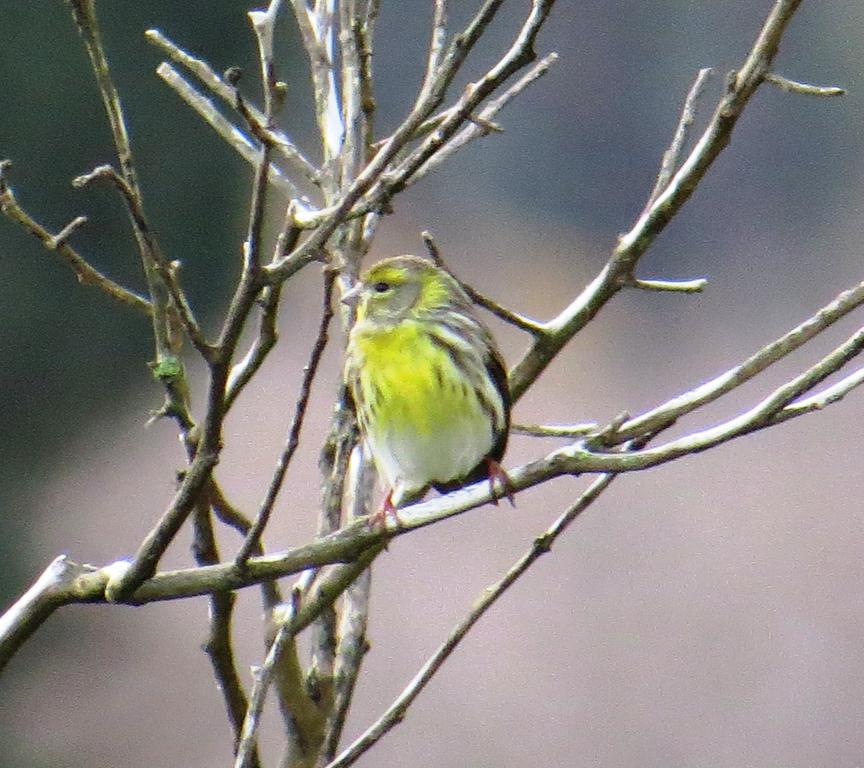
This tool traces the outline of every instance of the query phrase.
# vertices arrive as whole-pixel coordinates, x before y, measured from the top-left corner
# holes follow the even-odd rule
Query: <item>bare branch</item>
[[[646,279],[638,279],[634,278],[625,283],[626,287],[630,287],[648,291],[659,292],[688,293],[686,294],[701,293],[707,285],[708,281],[704,278],[700,278],[686,281],[677,281]]]
[[[196,57],[184,50],[157,29],[151,29],[144,33],[147,40],[161,49],[174,61],[185,67],[199,79],[205,87],[233,108],[235,104],[235,88],[228,84],[201,59]],[[157,69],[157,73],[180,94],[182,98],[200,114],[250,163],[254,163],[256,156],[249,157],[236,141],[228,138],[231,134],[211,123],[210,117],[218,115],[225,124],[236,131],[226,119],[221,116],[209,100],[202,96],[177,73],[173,68],[163,62]],[[319,171],[300,151],[290,138],[282,131],[272,128],[271,140],[277,152],[283,156],[306,179],[317,186],[320,181]],[[266,122],[264,114],[248,104],[249,110],[261,125]],[[175,72],[170,83],[162,72]],[[183,94],[175,84],[182,81],[185,85]],[[210,106],[204,113],[197,107],[206,104]],[[282,174],[273,174],[271,181],[278,181]],[[186,96],[190,93],[195,94],[195,99],[191,100]]]
[[[260,288],[260,245],[268,186],[270,144],[265,142],[261,146],[259,163],[255,175],[241,277],[232,297],[224,323],[209,360],[210,374],[205,421],[194,459],[182,482],[174,501],[157,525],[147,536],[127,569],[107,584],[105,593],[110,601],[122,600],[137,590],[138,586],[153,573],[157,562],[188,516],[198,496],[209,481],[211,472],[218,459],[221,448],[221,430],[226,412],[225,395],[231,360],[243,326]],[[265,88],[273,88],[272,67],[263,73],[266,79]],[[296,261],[290,265],[296,269]]]
[[[500,580],[482,592],[467,616],[457,624],[446,640],[428,660],[380,718],[325,768],[347,768],[403,719],[408,708],[449,657],[469,631],[486,612],[528,569],[541,556],[549,551],[553,543],[578,515],[593,503],[615,478],[615,474],[605,474],[596,479],[571,507],[566,510],[545,533],[535,539],[531,547],[507,572]]]
[[[248,701],[237,671],[231,639],[231,625],[236,594],[230,592],[218,592],[210,595],[209,634],[203,648],[210,661],[219,691],[221,692],[233,733],[235,752],[238,747],[243,720],[248,706]],[[193,518],[193,538],[192,549],[197,565],[210,565],[219,562],[219,555],[211,521],[209,504],[198,503]],[[249,763],[252,767],[260,765],[258,754],[252,754]]]
[[[511,433],[537,437],[570,438],[575,438],[587,436],[597,432],[601,427],[595,422],[571,425],[533,425],[511,424]]]
[[[773,423],[778,423],[794,417],[822,409],[841,400],[851,391],[864,383],[864,367],[845,377],[840,381],[809,397],[787,405],[773,418]]]
[[[131,595],[111,589],[134,564],[122,563],[99,569],[59,560],[63,567],[50,573],[43,584],[37,583],[0,621],[0,667],[9,660],[20,645],[55,609],[63,605],[82,602],[101,602],[112,598],[130,604],[174,599],[240,588],[318,566],[354,560],[346,569],[355,568],[352,579],[363,570],[360,565],[371,551],[379,551],[389,539],[464,512],[491,501],[490,485],[484,481],[430,501],[417,503],[400,510],[400,523],[370,528],[363,519],[318,540],[286,552],[251,558],[241,570],[233,562],[157,574],[140,584]],[[809,400],[792,403],[860,353],[864,345],[864,328],[814,366],[786,383],[750,410],[719,425],[652,448],[627,452],[596,453],[583,441],[559,449],[538,460],[508,471],[514,493],[563,474],[632,472],[651,468],[813,411],[835,402],[860,383],[864,375],[861,370]],[[668,424],[655,428],[645,416],[639,418],[649,436]],[[689,396],[703,402],[704,393],[697,390]],[[628,428],[626,423],[615,427],[620,436]],[[772,344],[759,354],[769,357]],[[669,409],[668,404],[650,413]],[[751,358],[750,366],[760,364]]]
[[[418,101],[424,100],[430,93],[439,74],[442,61],[445,52],[448,18],[448,0],[434,0],[433,22],[426,70],[423,82],[418,95]]]
[[[84,41],[96,79],[111,129],[122,175],[132,194],[135,213],[131,218],[153,307],[153,325],[158,363],[167,358],[175,358],[169,332],[169,294],[163,278],[159,273],[156,252],[156,244],[146,220],[141,192],[118,92],[113,81],[103,47],[93,0],[70,0],[73,16]]]
[[[298,445],[312,384],[316,375],[320,361],[328,340],[328,327],[333,316],[332,301],[333,285],[335,277],[333,272],[327,271],[324,278],[323,305],[322,315],[317,336],[311,352],[309,362],[305,367],[294,415],[289,431],[285,446],[281,454],[263,502],[241,548],[235,558],[236,565],[242,567],[260,543],[260,537],[268,521],[278,494],[281,489],[288,467]]]
[[[388,539],[477,507],[491,500],[488,483],[483,482],[434,500],[418,503],[400,510],[400,525],[371,529],[360,520],[314,542],[283,553],[251,558],[241,570],[233,563],[159,573],[144,582],[131,594],[118,593],[115,586],[133,566],[96,568],[75,565],[64,560],[63,580],[52,583],[51,600],[43,603],[35,618],[24,619],[24,629],[18,626],[20,611],[13,608],[0,622],[6,629],[0,636],[0,662],[8,659],[21,642],[16,640],[22,631],[28,634],[58,606],[79,602],[101,602],[110,598],[132,604],[180,598],[240,588],[314,567],[353,559]],[[624,453],[599,453],[592,449],[597,440],[588,439],[557,450],[540,459],[508,472],[514,490],[519,491],[560,475],[590,472],[624,472],[644,470],[827,406],[859,384],[860,371],[807,400],[793,402],[860,353],[864,341],[863,329],[815,365],[777,390],[750,410],[719,425],[654,448]],[[806,322],[717,379],[636,418],[615,423],[613,430],[603,430],[607,442],[654,434],[675,420],[740,385],[864,302],[864,283],[845,293]],[[200,450],[163,522],[147,537],[141,551],[148,554],[150,540],[170,540],[178,509],[189,503],[187,482],[192,472],[209,473]],[[145,571],[156,564],[141,557],[138,567]]]
[[[334,13],[333,0],[328,0],[314,10],[308,6],[306,0],[291,0],[294,13],[308,57],[319,133],[321,137],[324,156],[324,170],[322,176],[322,186],[326,196],[332,196],[336,190],[332,176],[327,167],[339,156],[344,135],[344,126],[341,118],[336,83],[334,60]]]
[[[16,652],[24,643],[55,610],[66,602],[62,595],[69,589],[69,584],[80,572],[81,567],[69,560],[65,555],[61,555],[51,562],[34,584],[0,617],[0,670],[2,670]]]
[[[327,719],[318,764],[322,765],[333,759],[340,740],[364,657],[369,647],[366,634],[371,586],[371,567],[365,571],[349,586],[344,595],[338,631],[334,673],[334,691],[333,704]],[[348,487],[350,491],[348,503],[348,522],[354,522],[367,514],[371,504],[375,475],[370,459],[366,454],[361,443],[355,447],[350,463]]]
[[[211,478],[208,490],[208,501],[213,513],[220,522],[232,528],[245,537],[251,527],[251,523],[242,512],[229,502],[215,478]],[[278,584],[275,580],[260,582],[262,600],[265,611],[271,611],[274,607],[282,602],[281,592]],[[252,553],[257,556],[264,555],[263,547],[259,545]]]
[[[294,605],[286,611],[285,617],[268,652],[265,662],[257,673],[242,731],[242,736],[235,763],[235,768],[248,768],[252,752],[257,743],[257,733],[266,695],[274,676],[276,666],[287,643],[318,616],[323,609],[332,604],[362,571],[366,569],[383,547],[378,545],[365,552],[356,562],[334,568],[329,574],[315,583],[306,599],[298,605]]]
[[[51,250],[55,250],[69,239],[73,233],[82,226],[87,223],[88,219],[83,215],[75,218],[64,227],[57,234],[50,238],[50,241],[45,245]]]
[[[157,67],[157,75],[220,136],[245,160],[253,166],[257,163],[259,154],[255,144],[239,129],[219,112],[211,101],[202,95],[169,64],[164,62]],[[284,193],[293,196],[299,194],[293,182],[278,168],[271,164],[270,175],[270,182]],[[279,144],[273,143],[278,148]]]
[[[309,220],[308,226],[317,228],[292,254],[267,268],[267,277],[271,283],[282,281],[290,259],[314,252],[322,247],[350,213],[354,205],[378,181],[378,190],[370,193],[366,208],[355,214],[362,215],[375,208],[396,189],[389,181],[384,187],[379,179],[407,142],[411,140],[417,128],[441,102],[449,85],[482,32],[491,21],[503,0],[487,0],[463,32],[450,45],[442,63],[440,74],[427,97],[417,104],[408,116],[378,151],[337,203]],[[430,143],[414,152],[418,167],[453,135],[477,104],[513,73],[533,59],[534,53],[531,47],[539,29],[552,7],[554,0],[534,0],[529,16],[513,45],[498,64],[489,72],[480,85],[472,86],[460,102],[460,108],[440,130],[426,141]],[[417,169],[412,166],[406,169],[405,177]],[[300,0],[295,0],[295,4],[306,5]]]
[[[510,48],[498,62],[477,81],[468,85],[460,98],[446,114],[440,125],[394,169],[383,175],[369,192],[367,203],[378,200],[385,200],[406,187],[410,179],[435,155],[440,151],[466,121],[470,121],[478,106],[514,74],[537,58],[533,47],[535,39],[552,8],[555,0],[533,0],[531,10]],[[448,61],[446,57],[441,69],[443,73]]]
[[[72,270],[80,283],[96,287],[112,298],[139,311],[152,315],[153,307],[151,302],[108,278],[91,265],[72,247],[66,242],[71,233],[69,225],[56,235],[52,235],[48,230],[32,218],[20,205],[6,181],[5,172],[11,165],[10,161],[4,159],[0,164],[0,212],[34,236],[48,249],[56,253]],[[71,224],[80,225],[82,217],[77,217]]]
[[[502,130],[492,122],[499,112],[530,85],[547,73],[549,69],[558,59],[557,53],[549,53],[535,64],[499,96],[491,100],[474,116],[469,116],[468,122],[456,134],[405,181],[406,186],[410,186],[425,177],[473,139],[485,136],[496,130]],[[452,110],[446,110],[431,118],[418,128],[416,133],[417,137],[425,135],[438,128]]]
[[[429,231],[422,231],[421,236],[428,251],[434,263],[453,277],[465,291],[473,302],[481,306],[500,319],[534,336],[544,331],[542,325],[531,319],[507,309],[478,291],[460,279],[445,262],[433,237]]]
[[[276,284],[262,289],[258,299],[260,310],[259,330],[255,340],[244,358],[232,367],[226,386],[225,407],[229,410],[237,397],[263,363],[277,341],[276,324],[281,296],[281,285]],[[297,207],[293,201],[287,208],[283,228],[277,240],[273,261],[280,259],[296,245],[300,232],[295,220]],[[299,271],[314,259],[301,259],[294,263],[295,271]]]
[[[290,605],[279,607],[270,613],[267,642],[268,652],[276,641],[283,643],[274,667],[274,682],[286,727],[288,743],[286,751],[290,768],[310,768],[322,740],[324,717],[322,705],[308,685],[300,660],[295,635],[281,641],[278,633],[293,616],[315,582],[318,571],[305,571],[294,586]]]
[[[632,276],[634,269],[640,258],[672,218],[679,211],[715,160],[728,143],[737,121],[750,99],[769,71],[783,33],[802,0],[777,0],[767,18],[754,45],[741,68],[730,81],[728,92],[721,98],[705,131],[685,161],[653,204],[641,215],[631,230],[621,237],[608,262],[601,272],[566,309],[546,324],[546,333],[536,341],[510,373],[510,386],[514,400],[518,400],[568,341],[592,319]]]
[[[695,110],[696,104],[704,91],[705,86],[712,73],[711,68],[704,68],[699,70],[696,78],[685,100],[681,115],[671,144],[663,156],[660,170],[654,186],[649,196],[645,209],[649,209],[660,194],[669,184],[679,164],[689,133],[695,118]]]
[[[238,396],[261,366],[277,342],[278,336],[276,325],[281,295],[282,285],[275,285],[262,290],[258,303],[260,308],[260,316],[258,333],[252,345],[242,360],[233,366],[226,387],[226,395],[225,399],[226,409],[230,409]]]
[[[171,504],[154,527],[145,537],[128,567],[117,574],[109,574],[109,579],[103,586],[106,599],[110,602],[122,601],[155,572],[158,561],[173,539],[192,510],[201,490],[209,480],[211,471],[218,461],[218,453],[205,451],[202,445],[198,450],[193,461],[185,475]]]
[[[769,72],[765,77],[765,81],[787,92],[820,97],[833,97],[845,95],[846,91],[844,88],[832,86],[819,86],[795,81],[782,76],[778,74]]]
[[[743,362],[693,390],[685,393],[623,424],[615,434],[615,442],[623,442],[647,432],[653,432],[704,405],[710,403],[756,376],[771,365],[785,357],[864,303],[864,281],[853,288],[843,292],[832,302],[824,307],[817,313],[775,341],[770,343]]]
[[[176,271],[167,261],[156,243],[153,240],[150,244],[151,253],[157,272],[167,289],[172,302],[172,310],[176,312],[184,331],[205,360],[209,360],[212,353],[212,348],[204,336],[176,279]],[[77,177],[71,182],[74,187],[83,188],[96,181],[103,180],[108,182],[120,192],[131,218],[142,233],[149,232],[149,227],[145,219],[143,209],[139,203],[136,192],[126,179],[119,175],[111,165],[101,165],[86,174]]]

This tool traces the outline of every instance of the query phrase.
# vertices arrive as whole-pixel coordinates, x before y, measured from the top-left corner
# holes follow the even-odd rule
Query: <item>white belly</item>
[[[476,416],[437,430],[432,435],[419,435],[413,432],[389,430],[381,434],[368,434],[367,439],[381,479],[393,490],[393,501],[397,506],[402,498],[422,489],[434,481],[443,483],[459,479],[473,470],[491,451],[493,443],[492,427],[490,421],[479,408]]]

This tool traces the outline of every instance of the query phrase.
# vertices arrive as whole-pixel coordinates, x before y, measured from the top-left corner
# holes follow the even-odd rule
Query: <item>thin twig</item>
[[[167,289],[172,302],[172,309],[176,312],[181,324],[189,339],[207,361],[213,352],[197,322],[185,296],[176,280],[176,271],[171,268],[154,239],[150,244],[151,254],[157,270]],[[149,232],[149,226],[143,217],[144,213],[138,199],[138,194],[128,181],[123,177],[111,165],[102,165],[72,180],[73,187],[83,188],[97,181],[107,181],[119,191],[123,199],[130,217],[142,233]]]
[[[328,327],[333,316],[332,297],[335,274],[328,270],[324,276],[324,282],[322,315],[317,335],[311,352],[309,361],[305,367],[294,414],[287,439],[261,506],[243,544],[235,557],[235,563],[242,567],[259,544],[261,535],[268,521],[292,458],[297,448],[312,386],[322,355],[328,340]]]
[[[192,510],[200,492],[210,478],[212,470],[218,461],[218,453],[206,450],[202,446],[198,450],[192,463],[186,472],[172,502],[154,527],[145,537],[128,567],[118,574],[113,574],[104,586],[105,598],[110,602],[122,601],[134,592],[147,579],[154,573],[159,559],[171,543]]]
[[[499,112],[530,85],[546,74],[551,66],[559,59],[558,54],[553,52],[546,55],[531,67],[498,97],[492,99],[474,116],[469,116],[468,123],[463,127],[405,181],[406,186],[411,186],[428,175],[473,139],[485,136],[492,132],[493,120]],[[437,129],[455,107],[431,118],[417,129],[416,137],[420,138]]]
[[[11,165],[10,161],[4,159],[0,164],[0,212],[34,236],[48,249],[56,253],[71,269],[80,283],[95,287],[114,299],[148,315],[152,315],[153,307],[151,302],[108,278],[85,260],[67,241],[70,234],[68,225],[57,235],[53,235],[22,208],[6,182],[5,172]],[[74,222],[79,222],[81,217],[77,217]]]
[[[245,538],[251,527],[251,521],[235,506],[228,500],[215,478],[211,478],[208,495],[210,506],[214,514],[219,521],[235,530]],[[265,611],[271,611],[276,606],[282,603],[282,597],[278,582],[274,580],[261,582],[262,601]],[[252,553],[258,557],[264,554],[263,547],[259,545]]]
[[[250,768],[257,748],[257,736],[266,697],[270,685],[276,674],[277,666],[281,666],[281,659],[286,647],[293,643],[295,634],[290,631],[291,623],[299,606],[299,595],[295,592],[292,596],[292,601],[286,612],[285,619],[271,643],[263,665],[253,670],[254,682],[250,704],[246,712],[241,731],[241,738],[236,753],[235,768]]]
[[[231,639],[231,625],[236,594],[230,592],[218,592],[210,595],[209,634],[203,648],[210,661],[219,691],[221,692],[233,733],[235,752],[238,747],[243,720],[248,706],[248,701],[237,671]],[[205,503],[198,503],[193,518],[193,538],[192,549],[196,562],[200,566],[213,564],[219,562],[218,550],[212,524],[209,505]],[[252,767],[261,765],[256,751],[250,757],[249,763]]]
[[[170,338],[169,325],[169,310],[170,298],[163,276],[159,272],[155,250],[155,242],[143,209],[143,200],[139,186],[130,143],[118,92],[112,78],[104,50],[93,0],[70,0],[73,16],[84,41],[96,79],[111,129],[122,175],[132,193],[135,209],[132,222],[153,307],[153,325],[158,363],[167,358],[175,358]],[[168,393],[170,398],[176,396],[176,391]]]
[[[649,209],[660,194],[668,185],[678,167],[690,130],[695,119],[695,110],[696,104],[704,91],[705,86],[712,73],[712,68],[700,69],[692,86],[686,97],[679,121],[671,143],[663,156],[660,170],[643,212]]]
[[[853,288],[843,292],[812,316],[776,340],[770,343],[744,361],[696,388],[681,395],[622,424],[615,434],[615,443],[624,442],[644,433],[654,431],[715,400],[743,384],[799,348],[864,303],[864,281]]]
[[[374,32],[377,20],[380,0],[368,0],[366,10],[357,24],[355,29],[356,45],[359,56],[359,79],[361,108],[363,113],[364,133],[363,143],[364,147],[364,160],[372,154],[373,132],[373,124],[376,108],[374,89],[373,66],[373,58]]]
[[[686,293],[686,294],[701,293],[707,285],[708,280],[704,278],[682,281],[659,280],[649,279],[641,279],[633,278],[625,282],[626,287],[630,287],[648,291],[659,292]]]
[[[510,373],[510,387],[514,400],[519,399],[572,337],[589,322],[627,282],[633,274],[639,259],[689,198],[712,164],[729,142],[736,123],[751,98],[770,70],[784,31],[802,0],[776,0],[750,52],[717,105],[707,127],[701,137],[663,191],[626,234],[621,237],[608,262],[594,280],[560,313],[546,324],[546,332],[536,340]]]
[[[275,669],[287,643],[318,616],[322,610],[333,603],[359,574],[363,572],[380,552],[384,545],[379,545],[368,550],[355,562],[337,567],[314,584],[305,600],[289,609],[271,645],[264,663],[257,673],[243,727],[234,768],[248,768],[252,750],[257,746],[257,735],[266,695],[275,673]]]
[[[339,110],[333,52],[334,21],[332,12],[325,8],[319,13],[309,7],[305,0],[290,0],[307,55],[312,82],[316,117],[324,158],[321,181],[325,195],[332,196],[335,190],[331,164],[339,156],[344,130]]]
[[[230,409],[237,397],[255,374],[277,342],[278,335],[276,326],[281,296],[281,284],[263,288],[258,298],[260,314],[258,333],[252,345],[243,359],[232,367],[226,386],[225,407]],[[300,232],[295,223],[296,206],[292,200],[287,209],[283,228],[277,239],[273,257],[273,261],[281,258],[296,245]],[[297,272],[313,260],[299,260],[295,265]]]
[[[319,468],[322,478],[322,495],[317,529],[318,537],[326,537],[340,530],[343,499],[350,458],[357,438],[353,415],[347,401],[344,384],[340,388],[331,422],[330,429],[319,457]],[[311,629],[311,655],[309,677],[314,680],[323,700],[332,706],[333,681],[336,652],[336,617],[334,608],[328,606],[316,619]]]
[[[88,222],[87,216],[78,216],[61,229],[56,235],[54,235],[46,245],[49,249],[54,250],[59,246],[66,242],[72,235],[75,231]]]
[[[539,557],[548,552],[556,539],[611,483],[617,475],[605,474],[597,478],[572,506],[567,509],[546,532],[535,539],[531,547],[506,573],[500,580],[483,591],[466,617],[455,626],[446,640],[425,663],[411,681],[376,722],[372,725],[333,761],[325,768],[347,768],[403,719],[409,707],[475,624],[494,604],[531,566]]]
[[[434,5],[432,26],[427,63],[424,79],[418,94],[418,101],[425,99],[431,91],[435,81],[439,75],[440,68],[445,51],[445,46],[447,34],[448,14],[448,0],[434,0]]]
[[[811,412],[821,410],[830,405],[838,402],[854,389],[864,383],[864,367],[845,377],[838,382],[811,396],[785,406],[781,412],[775,415],[772,421],[778,423]]]
[[[161,49],[174,61],[182,65],[196,76],[206,88],[233,108],[235,104],[235,89],[227,83],[201,59],[194,56],[180,47],[156,28],[145,31],[145,38]],[[320,179],[319,171],[302,153],[288,136],[283,132],[273,128],[271,139],[278,153],[285,157],[308,181],[318,186]],[[210,104],[211,108],[204,114],[182,94],[184,100],[210,122],[208,115],[218,114],[210,101],[201,95],[178,74],[175,75],[186,84],[186,89],[196,94],[198,104]],[[265,115],[250,105],[246,106],[261,125],[266,122]],[[156,71],[165,79],[161,71],[177,71],[163,63]],[[217,132],[228,140],[229,135],[217,128]],[[241,155],[251,163],[256,159],[248,157],[241,151]],[[240,152],[240,147],[232,140],[228,141]],[[278,180],[279,176],[275,173],[271,180]],[[175,88],[175,83],[168,83]],[[222,118],[229,125],[228,121]]]
[[[511,434],[520,434],[535,437],[570,438],[575,438],[587,436],[597,432],[601,427],[595,422],[570,425],[534,425],[512,424],[510,430]]]
[[[406,187],[413,176],[435,155],[445,146],[466,121],[470,122],[478,107],[514,74],[535,60],[534,42],[554,4],[554,0],[533,0],[530,12],[511,46],[498,62],[476,81],[469,84],[454,106],[449,110],[439,126],[395,168],[382,175],[367,194],[366,204],[375,206],[380,201],[385,201]],[[439,80],[444,74],[447,61],[446,57]]]
[[[288,765],[292,768],[311,768],[313,762],[321,743],[325,718],[321,702],[307,684],[307,680],[300,661],[296,639],[295,634],[282,641],[282,647],[275,665],[273,678],[286,729]],[[278,638],[279,630],[290,621],[316,581],[318,571],[305,571],[294,585],[290,605],[280,606],[269,613],[267,645],[269,651]]]
[[[409,115],[384,143],[340,199],[310,222],[316,229],[293,253],[267,268],[267,278],[272,283],[281,282],[291,260],[319,250],[342,223],[358,201],[376,183],[405,145],[410,142],[417,128],[443,100],[449,86],[465,59],[501,6],[504,0],[486,0],[461,34],[457,35],[448,47],[437,78],[427,97],[415,106]],[[531,60],[534,54],[531,48],[537,32],[551,9],[553,0],[535,0],[528,22],[523,27],[514,44],[494,70],[502,78],[494,77],[486,81],[490,91],[513,71]],[[462,119],[454,119],[446,132],[441,133],[441,143],[449,139],[462,123]],[[384,195],[377,195],[375,206]],[[294,0],[295,4],[306,5],[300,0]],[[465,110],[468,115],[476,104]],[[356,215],[361,215],[373,209],[369,208]],[[489,95],[483,87],[481,96]],[[425,154],[421,160],[429,159]],[[298,19],[304,15],[298,12]]]
[[[366,638],[371,586],[371,567],[365,571],[348,587],[343,598],[337,635],[338,643],[335,656],[333,705],[327,719],[318,765],[322,765],[333,759],[336,753],[365,655],[370,647]],[[347,519],[352,522],[368,514],[374,489],[375,475],[370,458],[366,456],[362,444],[357,444],[351,457],[348,486],[350,492]]]
[[[244,357],[233,366],[227,383],[225,401],[226,409],[230,409],[238,396],[258,370],[274,347],[278,339],[276,325],[281,296],[282,285],[275,285],[263,289],[259,297],[260,316],[258,332],[253,343]]]
[[[435,265],[452,276],[465,291],[474,303],[481,306],[500,319],[530,334],[535,335],[543,333],[543,326],[531,319],[507,309],[478,291],[468,284],[461,280],[445,262],[433,237],[429,231],[422,231],[421,236],[428,251]]]
[[[156,69],[156,74],[224,140],[248,163],[254,166],[259,158],[257,147],[243,132],[219,112],[212,101],[202,95],[170,64],[163,62]],[[279,168],[271,163],[270,182],[284,193],[293,196],[299,195],[296,186]]]
[[[773,72],[769,72],[765,77],[765,81],[787,92],[820,97],[835,97],[845,95],[846,89],[840,87],[830,86],[818,86],[792,80]]]

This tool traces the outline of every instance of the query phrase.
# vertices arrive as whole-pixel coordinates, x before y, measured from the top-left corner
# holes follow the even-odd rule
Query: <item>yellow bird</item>
[[[379,523],[406,503],[420,498],[431,486],[443,493],[487,476],[494,491],[494,480],[499,479],[510,497],[510,482],[499,463],[506,447],[510,422],[510,399],[504,362],[488,329],[475,314],[473,304],[459,283],[447,272],[419,257],[404,255],[385,259],[372,266],[355,286],[343,295],[343,302],[357,305],[357,318],[348,339],[344,377],[354,401],[359,426],[380,475],[389,488],[383,507],[372,519]]]

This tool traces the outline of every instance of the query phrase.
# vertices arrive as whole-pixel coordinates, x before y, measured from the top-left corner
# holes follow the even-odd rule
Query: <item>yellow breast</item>
[[[415,321],[404,321],[391,327],[359,328],[354,341],[362,361],[360,368],[361,398],[370,418],[368,423],[377,431],[410,431],[427,435],[460,422],[477,409],[476,401],[464,376],[460,374],[447,352],[433,342]]]

